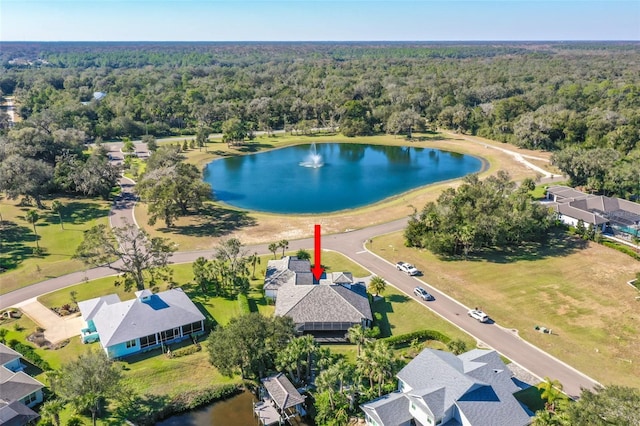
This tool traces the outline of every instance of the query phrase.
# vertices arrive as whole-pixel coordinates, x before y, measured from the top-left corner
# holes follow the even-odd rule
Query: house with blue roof
[[[457,356],[451,353],[437,350],[425,349],[402,369],[397,375],[399,382],[397,391],[361,405],[368,426],[440,425],[445,426],[528,426],[532,420],[532,414],[516,400],[513,394],[521,390],[512,379],[512,373],[506,366],[496,351],[476,349]]]
[[[179,287],[169,290],[155,294],[148,290],[137,291],[135,299],[122,301],[114,294],[79,302],[78,306],[86,325],[81,331],[81,337],[84,344],[98,340],[110,358],[119,358],[146,351],[173,343],[204,333],[204,316],[184,292]]]

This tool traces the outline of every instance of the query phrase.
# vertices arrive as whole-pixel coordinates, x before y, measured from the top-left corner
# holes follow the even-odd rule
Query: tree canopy
[[[553,224],[552,215],[548,208],[533,201],[526,187],[517,188],[514,182],[510,181],[507,173],[501,172],[482,181],[475,175],[466,177],[463,184],[457,189],[449,188],[442,192],[437,201],[427,203],[420,213],[416,212],[410,219],[404,234],[407,246],[426,248],[440,255],[461,255],[465,256],[486,248],[514,245],[529,241],[544,241]]]

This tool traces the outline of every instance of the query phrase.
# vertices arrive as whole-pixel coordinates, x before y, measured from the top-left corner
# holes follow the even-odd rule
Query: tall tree
[[[58,215],[61,228],[62,229],[64,230],[64,226],[62,218],[62,210],[64,209],[64,205],[58,200],[54,200],[51,205],[51,207],[52,211]]]
[[[35,236],[36,248],[37,252],[40,252],[39,241],[39,236],[37,232],[36,223],[40,218],[38,211],[34,209],[30,209],[26,214],[26,217],[28,221],[32,224]]]
[[[231,238],[220,242],[215,249],[214,257],[220,263],[226,265],[225,279],[230,285],[230,289],[232,293],[241,292],[245,292],[249,289],[248,270],[248,260],[247,251],[242,244],[237,238]]]
[[[285,254],[285,250],[288,249],[289,245],[289,244],[288,240],[284,239],[278,242],[278,247],[282,249],[282,256],[283,258]]]
[[[276,253],[279,248],[278,244],[276,243],[272,243],[268,245],[268,250],[273,253],[274,259],[276,259]]]
[[[294,335],[294,326],[291,317],[282,316],[266,317],[258,313],[251,313],[234,318],[225,326],[219,326],[210,334],[205,344],[208,350],[210,363],[224,375],[231,376],[237,372],[241,374],[243,378],[262,378],[266,372],[274,368],[276,355],[283,350]]]
[[[84,233],[84,239],[77,249],[74,257],[82,260],[85,264],[93,266],[105,265],[122,274],[116,285],[123,284],[126,291],[130,291],[134,287],[138,290],[143,290],[147,284],[154,285],[158,279],[167,279],[169,275],[167,265],[170,255],[176,250],[175,245],[165,238],[156,237],[152,238],[144,231],[130,224],[119,228],[114,228],[112,233],[105,225],[101,224],[91,228]]]
[[[61,367],[60,375],[55,384],[56,393],[65,401],[69,401],[80,410],[90,410],[92,417],[93,425],[97,425],[97,419],[101,414],[103,405],[109,400],[113,400],[123,391],[122,374],[120,369],[116,368],[103,351],[99,350],[90,350],[79,356],[76,360],[68,362]]]

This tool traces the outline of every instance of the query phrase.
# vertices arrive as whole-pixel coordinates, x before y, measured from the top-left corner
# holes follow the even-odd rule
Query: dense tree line
[[[408,246],[425,248],[442,255],[468,255],[486,248],[503,247],[530,241],[544,241],[553,223],[551,212],[547,207],[534,202],[528,191],[534,188],[533,181],[527,180],[518,188],[509,178],[508,174],[503,171],[482,181],[475,175],[466,177],[463,184],[457,189],[449,188],[443,191],[436,201],[427,203],[420,213],[416,212],[410,219],[404,234]]]
[[[40,123],[55,123],[56,128],[81,130],[88,140],[178,134],[203,134],[225,130],[231,144],[250,135],[255,130],[287,129],[295,132],[316,127],[338,128],[347,136],[381,133],[410,135],[413,131],[436,126],[512,143],[527,148],[560,151],[568,148],[607,149],[617,153],[611,168],[622,169],[637,156],[640,133],[640,54],[637,43],[507,43],[491,45],[474,44],[378,43],[164,43],[139,44],[61,43],[41,44],[3,44],[0,95],[14,95],[25,126],[38,128]],[[593,190],[624,196],[637,193],[626,183],[628,172],[619,175],[591,178]],[[571,167],[559,160],[557,164],[566,174]],[[100,101],[93,96],[94,91],[107,93]]]

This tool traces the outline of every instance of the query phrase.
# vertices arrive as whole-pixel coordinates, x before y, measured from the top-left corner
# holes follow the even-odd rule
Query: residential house
[[[604,232],[609,230],[625,238],[640,235],[640,204],[619,198],[593,195],[584,193],[573,188],[562,186],[552,186],[547,189],[546,199],[552,201],[552,206],[557,213],[560,220],[567,225],[576,226],[581,219],[586,226],[591,226]]]
[[[476,349],[457,356],[451,353],[437,350],[425,349],[402,369],[397,375],[399,382],[397,391],[361,405],[367,425],[374,426],[434,425],[451,426],[523,426],[531,424],[531,414],[512,395],[520,389],[512,379],[512,375],[496,351]]]
[[[24,373],[24,365],[20,362],[21,356],[19,353],[0,343],[0,425],[13,426],[22,426],[34,421],[40,416],[30,408],[44,401],[42,389],[44,385],[35,379]]]
[[[367,327],[371,325],[373,318],[365,286],[360,283],[355,283],[350,272],[337,272],[325,274],[318,282],[313,280],[309,261],[290,257],[286,257],[280,260],[269,262],[268,270],[272,271],[265,280],[265,292],[270,291],[276,302],[275,314],[281,316],[288,316],[292,318],[299,333],[310,332],[318,339],[331,338],[338,336],[342,340],[348,329],[357,324]]]
[[[84,343],[99,340],[109,358],[118,358],[149,350],[186,339],[204,332],[204,316],[184,292],[179,287],[155,294],[148,290],[137,291],[135,299],[122,301],[114,294],[84,301],[78,303],[83,318],[87,326],[82,329],[82,338]]]

